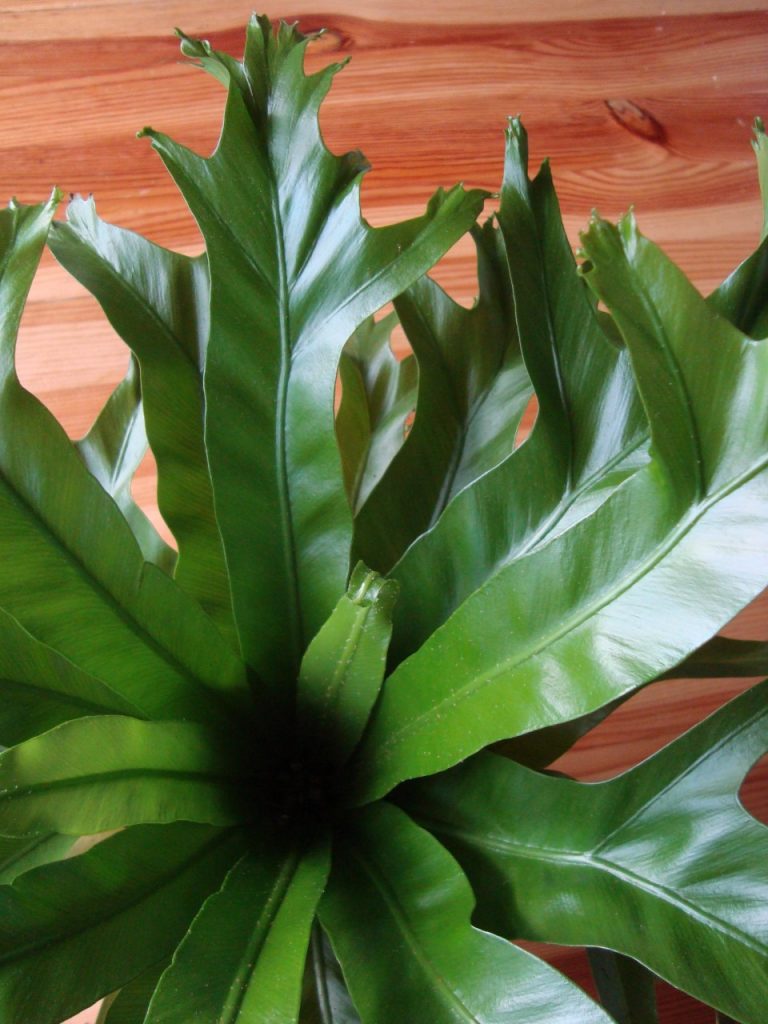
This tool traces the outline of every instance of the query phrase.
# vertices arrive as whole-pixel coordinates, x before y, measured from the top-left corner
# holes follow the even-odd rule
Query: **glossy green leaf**
[[[354,551],[363,561],[382,572],[388,571],[414,539],[433,526],[450,500],[466,486],[509,455],[513,449],[517,427],[532,393],[517,337],[508,268],[501,235],[490,220],[472,232],[478,251],[479,298],[471,310],[455,302],[427,276],[395,299],[395,307],[418,364],[419,380],[415,419],[406,439],[355,518]]]
[[[107,224],[98,217],[93,200],[73,199],[68,206],[66,223],[54,225],[48,242],[58,260],[97,298],[116,331],[133,351],[141,366],[141,384],[147,433],[158,468],[158,507],[178,542],[179,558],[175,576],[180,586],[200,602],[229,638],[235,639],[228,576],[213,506],[213,495],[203,439],[202,375],[209,330],[209,288],[206,256],[191,258],[154,245],[137,234]]]
[[[133,478],[147,450],[147,440],[144,422],[139,368],[136,359],[132,357],[125,375],[110,396],[88,433],[76,443],[77,450],[89,470],[115,500],[129,523],[146,560],[153,562],[172,575],[176,563],[176,553],[163,540],[147,517],[133,499],[131,489]]]
[[[650,683],[685,678],[708,679],[714,678],[755,677],[768,675],[768,643],[714,636],[680,663],[667,671]],[[583,736],[602,722],[633,694],[628,693],[590,713],[560,724],[533,731],[495,745],[494,750],[530,767],[544,768],[567,751]]]
[[[11,886],[0,886],[0,1019],[28,1024],[54,1024],[89,1006],[170,953],[180,941],[201,902],[219,886],[226,871],[243,852],[243,836],[237,832],[181,823],[167,826],[139,826],[109,838],[82,855],[26,873]]]
[[[150,1001],[162,974],[168,965],[168,961],[164,960],[151,967],[105,1000],[100,1009],[95,1024],[144,1024]]]
[[[752,341],[712,311],[679,270],[638,232],[631,216],[617,228],[595,220],[584,240],[593,286],[609,307],[626,342],[652,431],[651,462],[639,470],[590,515],[544,545],[504,567],[470,597],[434,635],[389,677],[358,756],[353,799],[361,801],[383,794],[399,781],[445,768],[491,742],[589,714],[670,669],[713,634],[764,587],[768,566],[764,537],[768,516],[768,415],[768,343]]]
[[[71,719],[102,714],[120,714],[144,717],[131,704],[100,681],[77,667],[57,652],[36,640],[11,616],[0,608],[0,737],[9,747]]]
[[[352,574],[347,592],[340,600],[330,617],[310,644],[301,663],[297,691],[297,743],[312,761],[332,767],[339,767],[346,761],[358,743],[377,697],[384,677],[387,651],[392,631],[392,610],[397,594],[397,584],[380,576],[359,563]]]
[[[404,804],[453,851],[467,871],[478,898],[478,923],[504,934],[568,944],[601,946],[630,955],[676,986],[748,1024],[762,1024],[768,999],[768,921],[765,910],[768,887],[768,829],[747,814],[735,796],[747,771],[768,749],[768,680],[740,696],[637,768],[604,783],[586,784],[540,774],[493,755],[480,755],[445,775],[409,786]]]
[[[470,926],[473,901],[470,887],[455,861],[437,842],[395,807],[382,802],[359,813],[342,831],[334,847],[333,869],[328,890],[320,905],[320,915],[364,1024],[400,1024],[404,1021],[428,1021],[432,1024],[503,1024],[607,1024],[610,1020],[584,993],[538,959],[505,940]]]
[[[185,820],[217,825],[228,825],[251,819],[256,810],[237,789],[248,785],[243,776],[248,764],[241,745],[192,722],[147,722],[125,717],[107,715],[68,722],[0,754],[0,834],[24,835],[53,830],[67,835],[84,835],[140,823],[160,823]]]
[[[654,975],[635,960],[612,951],[593,947],[587,950],[590,966],[603,1006],[619,1024],[659,1024],[656,1002]]]
[[[347,581],[351,523],[333,430],[333,404],[337,365],[344,342],[365,319],[421,276],[473,224],[485,194],[457,189],[437,195],[422,218],[375,230],[361,220],[359,204],[360,177],[367,166],[358,152],[336,157],[326,150],[316,116],[338,64],[306,77],[302,66],[308,38],[284,23],[276,36],[267,18],[251,18],[243,65],[187,40],[187,49],[219,68],[229,88],[222,132],[214,154],[206,160],[156,132],[148,132],[195,215],[206,243],[211,279],[211,328],[205,368],[206,443],[219,523],[231,577],[235,615],[244,656],[275,689],[273,702],[287,699],[284,676],[295,676],[304,648],[331,612]]]
[[[356,513],[378,482],[405,441],[409,417],[415,411],[418,380],[418,365],[412,353],[399,360],[394,354],[391,345],[391,334],[398,322],[397,314],[392,312],[378,320],[371,318],[363,322],[344,346],[339,363],[341,397],[335,423],[348,499],[352,512]]]
[[[10,884],[20,875],[33,868],[61,859],[72,847],[74,840],[72,836],[66,836],[53,833],[45,833],[41,835],[13,838],[0,835],[0,884]]]
[[[242,705],[250,700],[242,667],[209,618],[158,567],[146,562],[118,506],[88,471],[64,432],[45,407],[19,384],[14,365],[16,335],[21,314],[55,206],[54,200],[42,207],[21,207],[15,204],[0,213],[0,305],[4,311],[0,326],[0,557],[13,569],[0,575],[0,604],[36,638],[58,651],[84,671],[99,678],[146,715],[227,719],[226,700]]]
[[[546,543],[597,507],[646,460],[647,425],[633,381],[627,353],[608,341],[591,299],[577,272],[547,165],[530,181],[527,172],[527,135],[517,119],[508,127],[504,178],[499,219],[514,296],[517,331],[527,370],[538,398],[538,414],[530,437],[518,450],[455,497],[432,530],[418,538],[392,572],[402,589],[395,616],[394,653],[399,659],[415,650],[459,605],[499,569]]]
[[[316,906],[330,869],[328,839],[315,840],[308,848],[297,842],[281,842],[261,836],[230,872],[220,890],[206,901],[162,977],[149,1006],[145,1024],[283,1024],[295,1024],[298,1018],[303,970]]]
[[[362,1024],[353,1004],[344,980],[339,963],[327,938],[317,921],[312,932],[309,956],[305,973],[305,980],[299,1024]]]

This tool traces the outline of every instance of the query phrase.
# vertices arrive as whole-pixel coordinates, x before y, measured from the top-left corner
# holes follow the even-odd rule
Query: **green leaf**
[[[395,300],[395,307],[419,365],[419,381],[415,420],[406,440],[358,512],[355,522],[354,550],[363,561],[382,572],[388,571],[414,539],[433,526],[450,500],[467,485],[507,457],[513,449],[517,427],[532,393],[516,333],[508,266],[501,236],[490,220],[472,232],[478,252],[479,299],[471,310],[457,304],[428,276],[419,281]]]
[[[327,839],[313,841],[307,849],[296,843],[279,842],[262,836],[231,870],[220,891],[206,901],[175,954],[150,1003],[145,1024],[248,1024],[268,1021],[272,1024],[295,1024],[298,1016],[304,963],[316,907],[329,871],[329,847]]]
[[[164,959],[141,974],[104,1001],[101,1007],[95,1024],[144,1024],[147,1010],[152,996],[162,974],[168,965],[168,960]]]
[[[647,423],[635,389],[627,353],[608,341],[584,282],[579,278],[546,163],[532,181],[528,179],[527,135],[517,118],[509,124],[499,222],[512,284],[519,342],[538,401],[538,415],[529,439],[507,458],[456,496],[431,530],[417,539],[392,572],[402,589],[395,615],[393,650],[399,660],[423,643],[466,598],[502,567],[546,543],[600,505],[629,476],[646,462]]]
[[[58,835],[54,833],[46,833],[32,837],[15,838],[0,836],[0,885],[9,884],[22,874],[35,867],[61,859],[72,847],[74,840],[72,836]]]
[[[125,376],[112,393],[86,436],[76,442],[76,447],[86,466],[118,504],[130,526],[146,560],[155,563],[171,575],[176,563],[176,553],[165,543],[149,520],[133,499],[131,489],[133,478],[147,450],[139,369],[137,361],[132,356]]]
[[[655,990],[655,976],[636,961],[606,949],[591,948],[587,950],[591,970],[603,1005],[618,1024],[658,1024]]]
[[[267,18],[251,18],[243,65],[187,41],[186,49],[204,55],[209,67],[217,62],[229,88],[222,132],[214,154],[206,160],[154,131],[149,135],[184,195],[205,237],[211,277],[211,325],[205,370],[206,441],[218,518],[230,573],[235,616],[245,658],[274,689],[273,702],[287,708],[290,694],[282,684],[286,676],[294,678],[305,646],[327,618],[347,583],[351,524],[333,427],[333,404],[337,365],[344,342],[365,319],[420,277],[470,226],[481,209],[485,193],[455,190],[437,195],[422,218],[375,230],[361,220],[359,204],[360,177],[367,166],[358,152],[336,157],[326,150],[316,115],[338,65],[306,77],[302,69],[307,40],[294,26],[282,25],[276,37]]]
[[[768,644],[764,642],[733,639],[721,636],[714,636],[680,663],[649,682],[687,678],[706,679],[713,678],[754,677],[768,675]],[[539,768],[546,767],[572,747],[576,742],[603,721],[633,694],[628,693],[592,712],[569,721],[530,732],[495,745],[493,750],[530,767]]]
[[[477,590],[427,642],[389,676],[356,760],[358,775],[351,797],[359,802],[385,793],[398,781],[444,769],[489,743],[589,714],[669,670],[720,628],[764,587],[768,566],[764,537],[768,516],[768,419],[763,413],[768,385],[768,343],[752,341],[712,311],[680,271],[626,219],[618,229],[596,220],[584,240],[594,286],[611,310],[628,346],[652,431],[651,460],[585,519],[526,556],[513,561]]]
[[[26,873],[11,886],[0,887],[0,1019],[35,1024],[55,1024],[96,1002],[172,952],[204,899],[219,886],[226,871],[244,850],[244,837],[238,832],[182,823],[165,826],[141,826],[119,833],[79,856]]]
[[[122,714],[143,717],[138,710],[99,680],[78,668],[60,654],[35,639],[12,617],[0,608],[0,737],[6,745],[14,745],[71,719],[102,714]]]
[[[347,592],[339,601],[330,617],[310,644],[301,663],[297,694],[297,723],[298,743],[315,763],[337,768],[344,763],[357,745],[379,692],[385,674],[387,650],[392,632],[391,615],[397,592],[397,584],[378,575],[359,563],[352,574]]]
[[[583,992],[537,958],[502,939],[473,928],[470,923],[473,901],[470,887],[455,861],[439,844],[398,809],[383,802],[364,809],[343,828],[334,847],[333,868],[328,889],[320,905],[320,918],[341,964],[350,992],[363,1020],[381,1024],[400,1024],[404,1021],[428,1021],[432,1024],[503,1024],[608,1024],[609,1019]]]
[[[97,298],[113,326],[139,360],[147,433],[157,464],[159,509],[178,542],[179,556],[175,577],[179,585],[203,605],[225,634],[235,642],[228,576],[213,506],[213,495],[203,438],[202,376],[209,328],[209,285],[206,255],[191,258],[154,245],[138,235],[106,223],[98,217],[93,200],[76,198],[68,206],[66,224],[53,224],[49,244],[57,259]]]
[[[716,635],[674,668],[665,673],[664,678],[731,678],[764,676],[768,675],[768,642],[753,640],[742,640]]]
[[[310,947],[311,953],[307,965],[302,1003],[299,1024],[361,1024],[360,1019],[353,1005],[343,977],[339,963],[327,938],[317,921],[313,927]]]
[[[412,353],[399,360],[394,354],[391,345],[392,331],[398,323],[397,313],[393,312],[377,320],[372,317],[363,322],[343,347],[339,365],[341,397],[335,423],[348,501],[354,514],[358,511],[380,479],[405,441],[409,416],[414,412],[417,398],[418,365]]]
[[[480,755],[442,776],[410,786],[403,797],[406,808],[450,847],[467,871],[478,899],[478,921],[485,927],[524,938],[613,949],[636,959],[670,983],[748,1024],[762,1024],[768,999],[768,926],[764,909],[768,883],[768,828],[752,819],[736,797],[745,773],[768,748],[768,680],[740,696],[638,767],[605,783],[587,784],[540,774],[493,755]]]
[[[55,206],[54,200],[42,207],[14,206],[0,212],[0,307],[5,311],[0,325],[0,556],[9,570],[0,575],[0,605],[37,639],[55,649],[85,672],[99,678],[147,716],[191,717],[230,722],[229,701],[240,711],[251,703],[243,668],[210,619],[158,567],[146,562],[118,506],[88,471],[64,431],[43,405],[20,385],[14,367],[15,344],[19,321]]]
[[[186,820],[217,825],[228,825],[253,819],[254,807],[248,806],[247,781],[243,777],[248,764],[241,745],[198,724],[179,722],[146,722],[130,718],[107,715],[68,722],[0,754],[0,834],[25,835],[53,830],[68,835],[85,835],[134,824]],[[247,791],[238,795],[238,787]]]

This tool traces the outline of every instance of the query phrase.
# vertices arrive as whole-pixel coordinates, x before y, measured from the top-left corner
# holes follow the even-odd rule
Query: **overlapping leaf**
[[[427,1020],[436,1024],[500,1024],[511,1021],[539,1024],[607,1024],[611,1019],[577,988],[547,965],[509,942],[471,927],[472,895],[467,880],[440,844],[394,807],[383,802],[366,809],[343,831],[335,845],[333,869],[328,889],[320,905],[320,916],[341,964],[349,989],[363,1020],[383,1024]],[[407,951],[408,969],[403,969],[403,951]]]
[[[763,588],[768,570],[768,556],[763,540],[768,514],[768,343],[752,341],[711,309],[675,266],[638,232],[633,218],[627,216],[618,229],[596,219],[584,239],[590,283],[610,309],[626,343],[651,429],[651,459],[587,518],[502,569],[474,593],[428,641],[390,676],[358,757],[354,800],[372,799],[402,780],[445,768],[492,741],[583,716],[622,696],[675,665],[702,643]]]
[[[252,18],[242,66],[202,44],[187,42],[187,49],[229,83],[223,130],[215,152],[207,160],[151,131],[153,141],[191,207],[205,239],[211,278],[211,322],[205,369],[206,441],[218,519],[230,574],[236,622],[244,656],[275,689],[274,702],[285,701],[284,676],[295,675],[303,650],[344,591],[348,570],[351,523],[333,430],[334,385],[342,344],[365,319],[420,277],[474,222],[484,194],[457,189],[436,195],[424,217],[376,230],[362,222],[359,206],[360,176],[367,167],[358,152],[336,158],[324,147],[316,114],[337,66],[306,77],[302,67],[307,38],[285,23],[275,37],[267,18]]]
[[[335,768],[343,765],[359,741],[377,697],[385,674],[387,652],[392,630],[392,609],[397,593],[397,584],[378,575],[359,563],[351,576],[348,591],[339,601],[331,615],[310,644],[302,660],[297,687],[297,743],[306,758]]]
[[[97,216],[94,201],[74,198],[68,207],[66,224],[54,224],[48,241],[58,260],[96,296],[115,329],[133,352],[141,367],[141,385],[147,432],[158,469],[158,505],[178,544],[179,560],[175,575],[178,584],[199,601],[228,636],[234,636],[227,570],[213,506],[213,497],[203,437],[202,375],[209,330],[209,288],[206,256],[190,258],[154,245],[136,234],[105,223]]]
[[[300,1018],[300,1024],[362,1024],[350,997],[337,959],[327,938],[320,925],[316,923],[311,938],[311,954],[307,964]]]
[[[99,714],[125,714],[145,718],[131,703],[97,679],[77,667],[56,651],[38,641],[11,616],[0,608],[0,683],[2,698],[0,702],[0,738],[8,747],[72,719]]]
[[[241,707],[249,700],[243,670],[209,618],[157,567],[145,561],[130,529],[114,501],[88,471],[62,429],[43,405],[19,384],[14,365],[16,335],[21,314],[55,206],[54,200],[42,207],[12,206],[0,214],[0,245],[3,255],[0,294],[3,316],[0,325],[0,556],[14,571],[0,576],[0,605],[34,637],[62,654],[85,673],[95,676],[147,716],[175,715],[226,721],[226,701],[238,702]]]
[[[108,839],[78,857],[25,873],[11,886],[0,886],[0,1019],[35,1024],[53,1024],[96,1002],[170,953],[180,941],[202,901],[219,886],[226,872],[244,850],[244,837],[237,832],[181,823],[167,826],[137,826]]]
[[[748,691],[641,765],[605,783],[585,784],[540,774],[493,755],[481,755],[440,777],[411,784],[404,804],[454,852],[468,872],[478,898],[478,921],[492,930],[521,937],[571,944],[603,946],[633,956],[670,982],[747,1024],[761,1024],[768,1001],[768,924],[764,908],[768,882],[768,828],[750,817],[735,797],[745,773],[768,749],[768,685],[767,681]]]
[[[329,864],[327,839],[315,840],[307,849],[298,843],[282,843],[262,837],[254,840],[249,850],[230,871],[220,891],[207,899],[162,977],[148,1007],[145,1024],[254,1024],[265,1020],[273,1024],[296,1024],[299,1010],[303,969],[316,905],[326,881]]]
[[[375,569],[388,572],[413,540],[433,526],[450,500],[467,485],[507,457],[513,449],[517,427],[531,395],[531,386],[518,343],[506,255],[500,234],[490,221],[472,232],[478,252],[479,299],[471,310],[457,304],[427,276],[395,299],[395,307],[420,369],[415,419],[406,440],[357,512],[353,547],[356,554]]]
[[[139,367],[137,361],[132,356],[125,376],[112,393],[86,436],[77,442],[77,450],[90,471],[115,500],[129,523],[146,560],[156,563],[168,573],[172,573],[176,563],[176,554],[162,539],[146,516],[134,500],[131,491],[133,478],[147,450]]]
[[[529,181],[524,130],[511,122],[499,223],[475,230],[482,295],[473,310],[460,307],[423,274],[476,219],[484,193],[438,192],[422,218],[374,230],[359,215],[361,155],[331,156],[321,139],[316,116],[336,68],[304,75],[306,36],[253,17],[242,63],[184,36],[184,49],[229,89],[221,142],[208,160],[149,131],[202,228],[208,252],[191,260],[100,222],[91,201],[71,203],[68,222],[49,229],[56,256],[92,291],[137,358],[86,437],[74,446],[14,374],[15,331],[53,211],[52,204],[0,213],[0,552],[14,568],[0,583],[0,742],[16,744],[0,754],[0,833],[0,912],[0,1019],[51,1024],[119,988],[99,1018],[106,1024],[331,1024],[607,1022],[610,1017],[563,977],[506,940],[514,935],[591,945],[605,1004],[622,1024],[654,1021],[652,970],[750,1024],[766,1000],[766,830],[748,817],[733,796],[748,765],[765,749],[766,683],[627,776],[590,788],[483,753],[435,780],[400,789],[398,797],[464,861],[479,896],[478,916],[506,939],[472,927],[473,892],[452,856],[399,808],[383,801],[351,812],[338,804],[371,801],[404,779],[444,769],[500,737],[515,737],[513,754],[543,765],[631,693],[660,675],[751,674],[765,666],[765,644],[708,639],[768,578],[764,534],[768,515],[768,344],[757,343],[768,316],[766,243],[705,301],[626,218],[617,229],[596,220],[585,238],[584,286],[569,251],[547,167]],[[129,486],[145,447],[143,415],[159,469],[160,506],[179,543],[179,563],[132,503]],[[73,861],[58,862],[75,834],[130,826]],[[531,439],[514,452],[515,432],[532,384],[541,410]],[[398,364],[389,339],[399,318],[416,354]],[[384,678],[389,637],[394,636],[393,671],[364,733]],[[327,876],[329,828],[335,832],[333,874],[312,925]],[[350,566],[351,549],[394,578]],[[765,179],[765,135],[757,128],[758,165]],[[334,423],[337,369],[343,392]],[[397,313],[372,319],[392,299]]]
[[[403,445],[407,433],[409,418],[415,409],[417,396],[418,365],[412,353],[399,360],[391,348],[391,335],[398,322],[397,314],[393,312],[378,320],[368,319],[356,330],[342,351],[339,366],[341,397],[335,423],[348,499],[353,513],[357,512]]]
[[[5,835],[27,835],[51,830],[69,835],[83,835],[135,824],[184,820],[219,825],[230,825],[253,820],[259,810],[258,803],[249,797],[249,759],[241,740],[223,736],[193,722],[146,722],[122,716],[103,716],[69,721],[0,754],[0,818]]]
[[[14,837],[0,836],[0,885],[10,884],[18,876],[33,868],[58,860],[68,852],[74,843],[74,837],[50,833],[45,833],[27,837]]]
[[[447,508],[433,529],[416,540],[392,573],[402,586],[396,617],[394,652],[399,659],[413,651],[469,596],[502,566],[540,546],[594,509],[645,460],[646,422],[634,385],[628,355],[607,340],[592,301],[579,277],[562,223],[548,167],[544,166],[532,182],[527,178],[527,135],[516,119],[508,127],[504,181],[499,220],[514,297],[519,344],[538,400],[538,417],[529,440],[496,467],[464,489]]]

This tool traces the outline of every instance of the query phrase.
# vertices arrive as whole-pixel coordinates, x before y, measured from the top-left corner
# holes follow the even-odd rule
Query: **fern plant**
[[[7,1024],[53,1024],[104,997],[103,1024],[416,1024],[601,1024],[651,1024],[657,975],[743,1024],[764,1024],[768,995],[768,830],[745,812],[736,795],[746,771],[768,749],[768,683],[757,685],[625,775],[589,786],[546,767],[636,690],[662,677],[765,674],[766,646],[714,635],[768,580],[768,241],[705,300],[628,215],[617,226],[593,217],[574,263],[547,166],[530,178],[523,125],[510,121],[498,213],[476,225],[487,194],[458,188],[436,194],[421,217],[375,230],[360,217],[361,154],[332,155],[321,141],[317,112],[337,67],[304,75],[305,38],[296,27],[252,18],[242,62],[182,36],[183,51],[223,83],[228,92],[220,143],[207,159],[146,128],[201,228],[206,253],[189,259],[101,221],[91,200],[73,199],[64,222],[52,220],[59,196],[40,206],[12,205],[0,215],[0,540],[4,567],[0,585],[0,971],[0,1019]],[[44,245],[96,298],[132,353],[129,370],[85,438],[74,444],[16,376],[13,350],[25,300]],[[426,273],[469,230],[477,248],[480,296],[471,310],[457,305]],[[603,1005],[511,940],[521,938],[588,946]],[[158,464],[158,503],[179,550],[169,548],[130,498],[130,482],[148,440]],[[520,418],[535,393],[539,411],[530,439],[515,446]],[[389,340],[399,322],[414,353],[398,363]],[[67,857],[76,836],[111,833],[85,852]],[[758,122],[755,145],[765,192],[768,145]]]

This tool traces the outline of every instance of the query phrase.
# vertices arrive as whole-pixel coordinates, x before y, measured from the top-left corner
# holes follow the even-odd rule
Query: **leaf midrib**
[[[705,750],[681,772],[673,776],[668,783],[659,790],[649,799],[626,817],[619,820],[615,827],[600,841],[594,849],[595,854],[605,847],[625,829],[644,814],[686,778],[695,772],[705,762],[734,741],[734,739],[750,729],[757,722],[768,714],[768,708],[758,710],[743,722],[739,723],[718,739],[716,743]],[[702,723],[702,729],[706,723]]]
[[[26,519],[32,523],[34,533],[44,535],[52,546],[62,553],[66,562],[74,568],[75,572],[112,612],[142,644],[166,663],[177,676],[197,683],[211,703],[213,708],[218,708],[215,691],[152,635],[144,625],[139,622],[132,610],[117,600],[108,588],[85,565],[78,555],[65,542],[42,514],[38,515],[34,507],[18,489],[4,470],[0,467],[0,479],[4,482],[11,499],[19,505]],[[136,594],[140,593],[140,580],[145,571],[147,563],[142,562],[134,580]],[[29,398],[33,398],[19,383],[14,374],[13,383],[19,391]]]
[[[15,944],[12,950],[4,954],[0,952],[0,970],[5,965],[24,958],[29,954],[41,953],[50,947],[85,934],[120,916],[148,901],[167,885],[175,882],[209,854],[213,849],[231,838],[233,829],[227,829],[209,840],[190,857],[184,861],[183,868],[164,873],[147,889],[142,891],[137,898],[130,899],[118,906],[117,910],[112,911],[107,907],[106,912],[95,920],[71,931],[49,935],[40,941],[32,941],[20,946]]]
[[[414,934],[406,913],[392,888],[381,872],[356,847],[350,847],[350,852],[368,877],[386,905],[415,959],[423,969],[425,975],[433,980],[432,989],[450,1013],[457,1011],[463,1020],[471,1024],[482,1024],[460,999],[453,987],[435,966]]]
[[[110,690],[121,706],[117,707],[103,702],[103,704],[56,689],[49,688],[22,680],[3,676],[0,680],[0,686],[17,687],[23,690],[43,695],[45,700],[80,708],[100,714],[128,714],[141,720],[148,720],[144,713],[134,706],[125,698],[115,692]],[[109,689],[105,683],[95,677],[91,677],[90,682]]]
[[[284,903],[285,897],[299,867],[302,858],[299,850],[293,849],[282,865],[251,933],[250,940],[246,943],[234,974],[236,980],[242,971],[244,979],[237,989],[231,989],[220,1009],[217,1024],[237,1024],[238,1019],[250,986],[250,980],[257,969],[259,957],[267,940],[271,929]]]
[[[564,850],[516,842],[507,836],[480,834],[454,827],[449,823],[419,815],[418,820],[426,827],[439,833],[451,836],[472,846],[483,848],[500,855],[512,858],[519,857],[530,860],[564,864],[585,868],[593,867],[599,871],[606,871],[623,883],[641,890],[692,918],[705,927],[742,944],[763,957],[768,950],[768,946],[754,942],[754,937],[723,921],[712,914],[695,906],[690,900],[668,887],[644,878],[629,868],[606,857],[595,855],[593,851]]]
[[[25,785],[21,788],[9,790],[0,790],[0,804],[32,798],[45,793],[91,786],[107,785],[134,779],[161,779],[171,781],[186,781],[204,783],[231,783],[240,776],[236,773],[216,772],[207,770],[150,768],[128,768],[86,774],[71,778],[50,780]]]
[[[539,641],[535,647],[521,656],[513,655],[495,667],[474,677],[462,686],[448,693],[444,698],[410,719],[395,730],[381,743],[377,755],[380,762],[385,761],[391,754],[392,748],[417,729],[427,719],[439,715],[442,708],[449,704],[457,704],[494,682],[500,676],[525,664],[584,623],[603,607],[615,600],[637,583],[672,551],[678,543],[712,507],[755,477],[768,466],[768,455],[755,465],[685,514],[662,542],[655,547],[638,568],[617,586],[600,593],[599,599],[591,603],[578,615],[569,619]],[[390,680],[396,677],[399,668],[391,675]],[[449,620],[441,629],[449,628]],[[407,665],[411,659],[407,659],[401,666]],[[410,657],[417,658],[420,650]]]

